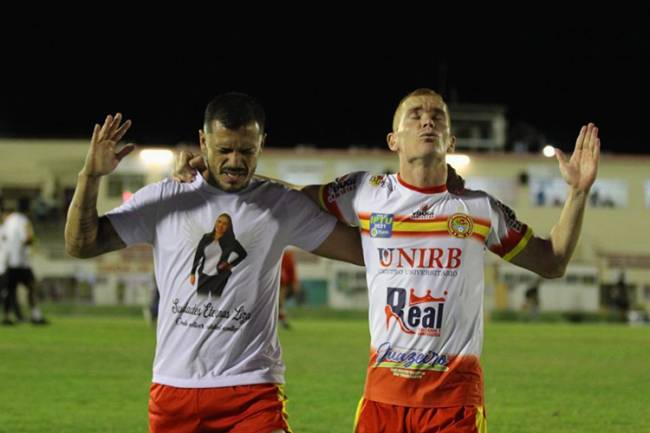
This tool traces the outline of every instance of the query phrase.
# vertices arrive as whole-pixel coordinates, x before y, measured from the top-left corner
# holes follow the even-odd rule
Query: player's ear
[[[398,148],[397,143],[397,135],[395,132],[391,132],[387,135],[386,140],[387,138],[387,144],[389,149],[394,152],[397,152]]]
[[[206,142],[206,136],[205,132],[201,129],[199,131],[199,139],[201,151],[205,154],[206,152],[207,147]]]
[[[259,152],[261,153],[265,145],[267,137],[267,133],[264,133],[261,139],[260,143],[260,147]]]
[[[456,141],[457,141],[456,137],[453,135],[451,135],[449,140],[449,144],[447,148],[447,152],[449,153],[453,153],[455,150]]]

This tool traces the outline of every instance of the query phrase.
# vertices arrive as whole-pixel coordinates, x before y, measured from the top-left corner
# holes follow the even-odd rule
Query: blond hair
[[[392,127],[395,132],[398,128],[401,114],[401,110],[403,105],[405,101],[412,97],[421,96],[431,96],[438,97],[444,100],[440,94],[431,89],[427,88],[419,88],[409,93],[401,99],[394,113]]]

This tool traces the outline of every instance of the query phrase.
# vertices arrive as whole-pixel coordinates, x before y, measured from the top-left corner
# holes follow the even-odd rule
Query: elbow
[[[82,250],[71,245],[66,242],[65,249],[66,254],[72,257],[77,258],[84,258],[82,252]]]
[[[565,274],[565,270],[559,270],[557,271],[553,271],[547,272],[543,274],[539,274],[543,277],[547,279],[558,279],[564,276]]]
[[[564,277],[566,273],[567,264],[563,263],[552,263],[545,267],[539,274],[541,276],[548,279],[556,279]]]
[[[64,245],[65,253],[69,256],[76,258],[81,258],[81,249],[79,243],[74,240],[74,235],[71,233],[69,233],[68,225],[67,222],[64,231]]]
[[[70,256],[75,258],[82,259],[94,257],[88,250],[80,246],[70,242],[66,241],[65,244],[65,252]]]

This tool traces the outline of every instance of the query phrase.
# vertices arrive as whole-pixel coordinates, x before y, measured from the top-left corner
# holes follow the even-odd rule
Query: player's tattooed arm
[[[124,243],[116,232],[107,217],[99,217],[97,211],[97,199],[101,177],[113,172],[121,160],[134,149],[134,145],[127,145],[118,150],[117,145],[131,125],[130,119],[122,122],[122,114],[118,113],[114,116],[108,115],[103,125],[95,124],[90,145],[83,168],[79,174],[74,195],[68,211],[65,229],[65,244],[66,252],[72,256],[80,258],[92,257],[125,247]]]

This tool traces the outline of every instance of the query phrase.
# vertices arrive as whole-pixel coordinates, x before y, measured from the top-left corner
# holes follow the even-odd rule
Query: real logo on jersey
[[[372,213],[370,217],[369,224],[369,232],[371,237],[378,238],[389,238],[392,236],[393,222],[394,219],[392,214]]]
[[[423,296],[419,296],[415,293],[415,289],[411,288],[408,297],[406,289],[402,288],[389,287],[387,290],[387,302],[385,307],[386,321],[386,328],[389,328],[393,319],[403,333],[413,335],[422,335],[435,337],[440,336],[443,318],[445,301],[445,297],[433,297],[428,289]]]
[[[447,224],[449,233],[454,236],[460,238],[467,238],[473,234],[473,222],[472,218],[468,215],[460,213],[456,213],[448,218]]]

